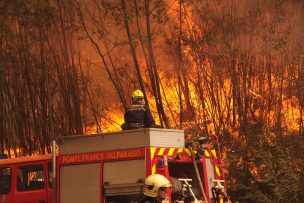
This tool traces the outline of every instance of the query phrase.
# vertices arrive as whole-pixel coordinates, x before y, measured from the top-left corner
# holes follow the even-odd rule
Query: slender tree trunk
[[[276,106],[277,106],[277,110],[276,123],[277,130],[279,133],[280,135],[282,132],[282,107],[283,103],[282,105],[283,89],[283,79],[280,79],[279,90],[279,97],[277,102],[278,102]]]
[[[110,68],[101,49],[97,43],[90,34],[86,26],[81,12],[79,8],[79,14],[81,22],[85,32],[90,40],[90,41],[94,47],[97,51],[99,55],[102,60],[104,66],[111,81],[114,86],[117,93],[119,97],[121,102],[124,106],[125,109],[126,107],[126,102],[122,92],[122,88],[117,83],[110,70]]]
[[[299,127],[299,135],[300,135],[304,136],[303,124],[303,120],[304,96],[303,89],[304,91],[304,84],[303,80],[304,76],[303,65],[299,65],[298,67],[297,74],[298,78],[297,87],[299,103],[300,112]]]
[[[128,38],[129,43],[132,56],[133,61],[137,75],[138,79],[141,89],[145,96],[145,102],[149,109],[149,105],[146,92],[145,91],[144,83],[141,72],[137,57],[136,52],[136,51],[131,34],[129,26],[129,22],[127,13],[126,12],[126,7],[125,0],[121,0],[122,10],[123,15],[124,19],[124,23]]]
[[[147,34],[148,42],[149,60],[151,67],[153,78],[155,78],[156,95],[158,95],[155,98],[158,111],[159,112],[160,112],[161,117],[164,122],[165,126],[168,128],[170,128],[170,124],[164,110],[163,105],[161,93],[160,84],[160,80],[158,72],[156,65],[153,48],[152,43],[152,39],[150,27],[150,10],[149,1],[151,0],[145,0],[146,20]],[[155,81],[150,81],[153,82]]]
[[[114,74],[116,80],[115,81],[116,86],[115,86],[117,89],[118,94],[121,102],[125,110],[126,110],[127,106],[127,104],[124,93],[123,88],[119,79],[118,71],[117,70],[116,66],[113,61],[111,54],[109,50],[106,42],[105,41],[105,45],[108,55],[110,61]]]
[[[179,3],[179,28],[178,45],[178,67],[177,71],[178,77],[178,94],[179,98],[180,114],[180,129],[184,128],[183,127],[183,110],[182,93],[181,88],[182,84],[181,83],[181,74],[180,74],[182,63],[182,49],[181,45],[182,31],[182,0],[180,0]]]
[[[233,128],[236,128],[236,124],[237,116],[236,118],[237,112],[237,86],[236,82],[237,82],[236,76],[237,78],[236,71],[236,62],[234,58],[232,58],[231,65],[231,75],[232,91],[232,99],[233,103],[232,112],[232,120]],[[234,57],[233,55],[232,57]]]

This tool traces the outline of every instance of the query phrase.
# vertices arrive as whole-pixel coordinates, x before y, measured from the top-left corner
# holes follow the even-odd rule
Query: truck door
[[[0,202],[4,202],[3,203],[7,202],[7,203],[11,202],[12,194],[12,168],[10,167],[1,167],[0,170]]]
[[[16,175],[15,175],[13,180],[15,184],[13,190],[14,190],[14,194],[12,200],[13,203],[47,203],[47,198],[45,170],[45,163],[43,162],[34,162],[36,163],[32,163],[18,164],[15,170]]]
[[[60,169],[60,203],[100,203],[101,192],[100,187],[100,163],[91,163],[87,164],[71,165],[65,166],[61,166]]]
[[[102,171],[103,171],[102,181],[103,195],[103,199],[102,203],[128,203],[136,201],[134,200],[139,200],[143,192],[143,188],[145,177],[146,170],[145,163],[145,159],[140,159],[136,160],[115,161],[111,162],[104,162]]]

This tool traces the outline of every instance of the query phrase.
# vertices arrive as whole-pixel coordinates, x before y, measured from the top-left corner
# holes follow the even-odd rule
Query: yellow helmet
[[[166,187],[172,187],[172,185],[169,180],[165,177],[159,174],[155,174],[148,176],[145,181],[144,191],[144,195],[151,197],[157,197],[159,188]]]
[[[144,95],[142,91],[140,90],[135,90],[132,95],[132,98],[135,99],[143,99],[144,97]]]

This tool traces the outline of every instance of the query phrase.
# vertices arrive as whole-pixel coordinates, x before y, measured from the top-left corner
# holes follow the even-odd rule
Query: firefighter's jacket
[[[155,127],[155,122],[148,107],[146,105],[138,104],[131,104],[126,110],[124,117],[125,121],[126,129],[130,129],[145,128]]]

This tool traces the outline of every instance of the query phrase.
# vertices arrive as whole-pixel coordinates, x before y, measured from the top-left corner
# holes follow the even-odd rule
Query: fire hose
[[[199,172],[196,161],[195,156],[195,154],[191,146],[188,146],[189,149],[191,153],[192,160],[194,167],[197,178],[199,185],[200,190],[202,195],[203,195],[203,200],[207,202],[206,194],[205,193],[201,178]]]

